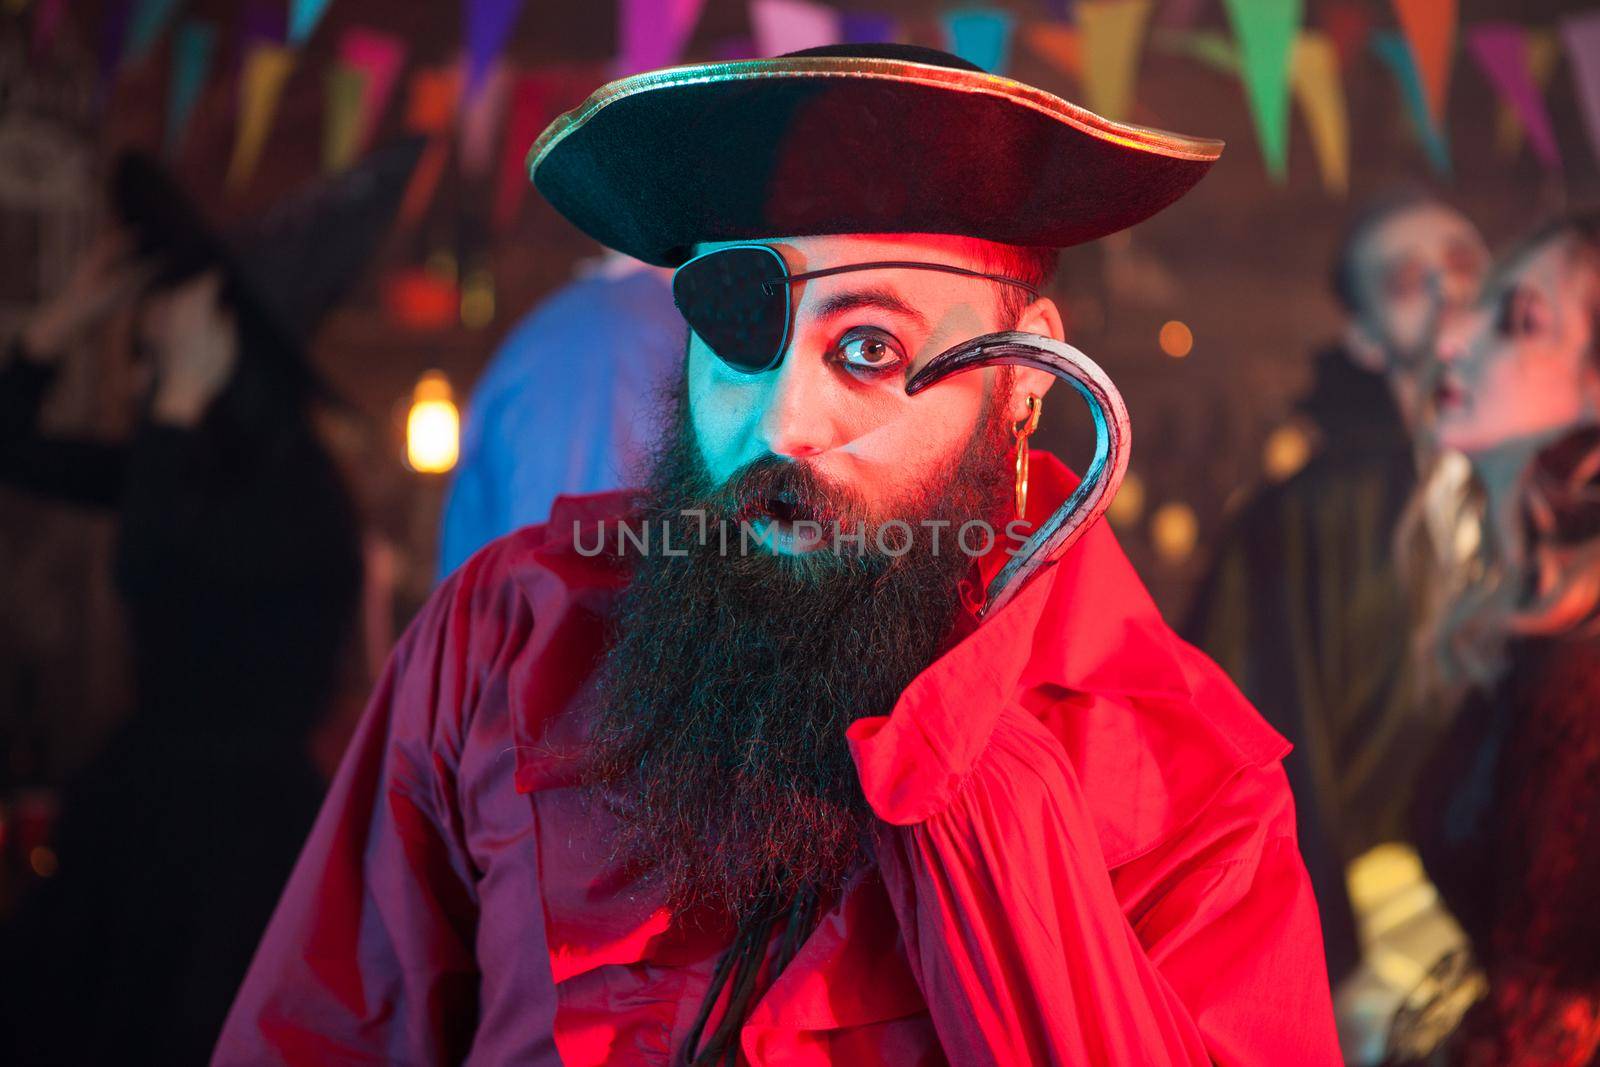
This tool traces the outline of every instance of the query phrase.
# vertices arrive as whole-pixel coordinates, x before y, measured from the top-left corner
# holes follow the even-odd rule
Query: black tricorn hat
[[[1108,120],[1037,88],[989,73],[951,54],[912,45],[860,44],[813,48],[772,58],[680,66],[615,80],[551,123],[530,148],[527,166],[536,188],[571,222],[603,244],[660,267],[680,264],[697,242],[845,233],[929,233],[966,235],[1014,245],[1058,248],[1088,241],[1139,223],[1185,194],[1219,157],[1223,143]]]
[[[208,269],[219,268],[235,298],[248,303],[259,321],[276,331],[290,348],[303,351],[319,324],[361,277],[362,270],[390,229],[424,142],[411,136],[375,150],[351,168],[327,178],[315,180],[240,227],[224,234],[211,226],[195,202],[159,161],[139,151],[127,151],[118,157],[111,173],[112,211],[134,236],[139,254],[159,264],[153,286],[171,285]]]

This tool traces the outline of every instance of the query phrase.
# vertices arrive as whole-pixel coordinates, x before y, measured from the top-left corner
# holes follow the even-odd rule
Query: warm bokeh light
[[[1159,329],[1158,342],[1163,353],[1174,358],[1183,358],[1189,355],[1193,347],[1194,340],[1191,330],[1184,322],[1177,320],[1169,320]]]
[[[1279,481],[1289,478],[1303,468],[1311,456],[1311,443],[1305,431],[1297,425],[1287,424],[1277,428],[1270,433],[1263,446],[1263,467],[1269,478]]]
[[[1107,517],[1115,527],[1124,528],[1132,526],[1142,517],[1145,506],[1145,487],[1138,475],[1130,471],[1125,476],[1117,493],[1113,498],[1106,512]]]
[[[442,473],[451,470],[457,462],[459,451],[459,415],[448,379],[440,371],[428,371],[421,376],[414,390],[406,425],[406,442],[407,460],[412,469],[425,473]]]
[[[29,854],[29,862],[34,873],[41,878],[49,878],[57,872],[58,862],[55,852],[47,846],[40,845],[34,847]]]
[[[1164,562],[1176,564],[1186,560],[1194,550],[1198,537],[1198,523],[1194,511],[1187,505],[1180,503],[1166,503],[1153,513],[1151,523],[1151,537],[1155,550]]]
[[[495,318],[496,301],[493,274],[486,270],[477,270],[470,273],[461,289],[459,313],[462,325],[470,329],[479,329],[490,325]]]

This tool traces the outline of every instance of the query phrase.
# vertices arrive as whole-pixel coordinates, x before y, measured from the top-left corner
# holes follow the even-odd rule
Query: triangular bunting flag
[[[1451,172],[1448,147],[1442,128],[1434,123],[1427,107],[1425,92],[1408,43],[1395,31],[1378,31],[1372,37],[1372,48],[1393,74],[1412,121],[1413,127],[1435,171],[1443,176]]]
[[[1081,0],[1076,6],[1084,66],[1084,90],[1090,110],[1113,120],[1130,119],[1134,100],[1133,91],[1152,0]]]
[[[187,21],[179,27],[174,37],[172,55],[172,70],[168,93],[167,116],[163,147],[169,155],[177,151],[206,81],[215,50],[216,26],[205,22]]]
[[[1342,198],[1349,190],[1349,126],[1337,48],[1329,36],[1321,31],[1303,31],[1295,42],[1291,65],[1291,81],[1294,93],[1309,129],[1325,189]]]
[[[34,12],[32,34],[32,46],[35,52],[41,54],[47,51],[53,43],[60,28],[65,11],[66,0],[39,0]]]
[[[891,43],[898,40],[896,20],[891,16],[873,13],[843,12],[840,21],[840,40],[845,43]]]
[[[329,0],[291,0],[288,28],[288,42],[293,45],[303,44],[311,36],[326,10]]]
[[[1392,0],[1406,39],[1410,46],[1429,115],[1436,127],[1443,128],[1445,108],[1454,49],[1457,15],[1457,0]]]
[[[553,81],[549,75],[537,73],[523,75],[517,78],[510,92],[509,113],[491,217],[493,223],[498,229],[513,225],[529,179],[525,166],[525,155],[532,142],[544,128],[552,112],[551,101]]]
[[[619,77],[672,65],[678,62],[702,11],[704,0],[620,0],[618,14],[619,55],[614,73]]]
[[[483,87],[491,68],[502,52],[515,26],[522,7],[522,0],[466,0],[465,18],[466,72],[461,94],[464,103],[469,103]]]
[[[1240,48],[1242,75],[1267,170],[1276,181],[1285,177],[1287,159],[1291,52],[1302,20],[1302,0],[1226,0],[1225,4]]]
[[[1368,8],[1353,0],[1341,0],[1322,8],[1321,24],[1336,49],[1341,67],[1346,67],[1366,49],[1372,22],[1372,16]]]
[[[1238,76],[1241,68],[1239,49],[1234,39],[1220,31],[1210,30],[1187,31],[1158,28],[1151,35],[1151,46],[1161,52],[1193,59],[1223,74]]]
[[[284,86],[293,67],[294,53],[288,47],[267,43],[256,43],[245,57],[241,74],[240,97],[240,113],[227,180],[230,185],[237,187],[246,182],[254,172],[272,125]]]
[[[841,38],[841,22],[839,14],[832,8],[805,0],[751,0],[749,15],[757,50],[761,56],[771,56],[806,48],[838,43]]]
[[[948,40],[948,50],[991,73],[1003,74],[1007,68],[1010,42],[1014,19],[1011,13],[991,8],[948,12],[941,18]]]
[[[1600,161],[1600,11],[1568,18],[1562,22],[1561,31],[1572,67],[1573,77],[1586,122],[1591,147]]]
[[[1023,24],[1022,37],[1026,46],[1056,69],[1070,76],[1081,84],[1083,77],[1083,66],[1080,34],[1075,27],[1047,22],[1033,22]]]
[[[1524,29],[1517,25],[1503,22],[1487,22],[1474,25],[1466,33],[1467,48],[1490,81],[1504,106],[1514,114],[1520,126],[1527,134],[1537,157],[1546,168],[1560,169],[1560,156],[1552,125],[1539,88],[1533,81],[1528,68],[1528,51]]]
[[[511,74],[504,60],[495,63],[483,80],[479,92],[465,103],[459,125],[461,170],[467,176],[476,178],[488,174],[494,159],[494,151],[500,140],[500,128],[511,83]]]
[[[360,155],[362,109],[368,86],[368,75],[339,61],[330,65],[327,72],[323,135],[323,165],[325,172],[334,173],[349,167]]]
[[[124,47],[122,62],[135,63],[141,61],[150,51],[159,39],[176,9],[176,0],[138,0],[134,8]]]
[[[338,55],[340,62],[364,75],[364,96],[361,104],[356,147],[357,156],[363,154],[372,144],[405,63],[406,47],[401,37],[364,27],[351,27],[341,36]]]

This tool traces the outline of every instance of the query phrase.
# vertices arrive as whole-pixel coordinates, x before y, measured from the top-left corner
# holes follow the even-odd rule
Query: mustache
[[[699,504],[714,517],[741,523],[771,518],[791,522],[807,521],[817,523],[825,529],[836,523],[845,528],[866,519],[868,511],[865,501],[857,494],[820,473],[810,462],[767,455],[751,461],[731,475],[722,485],[704,494]]]

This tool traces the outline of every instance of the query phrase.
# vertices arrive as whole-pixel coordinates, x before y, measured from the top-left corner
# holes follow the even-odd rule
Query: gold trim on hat
[[[533,143],[526,157],[529,178],[554,147],[611,103],[650,91],[696,85],[770,78],[836,78],[897,82],[998,97],[1040,112],[1097,139],[1141,151],[1177,159],[1211,162],[1219,158],[1224,142],[1215,139],[1191,137],[1167,131],[1109,120],[1036,87],[988,73],[901,60],[837,56],[812,56],[743,60],[679,66],[629,76],[600,86],[585,102],[555,119]]]

